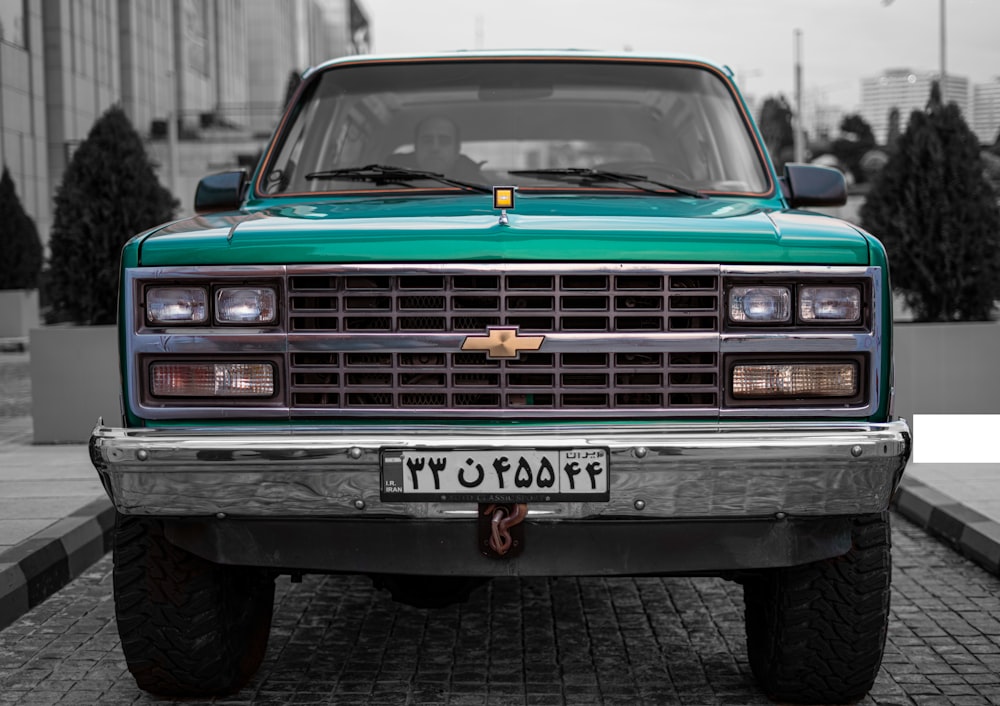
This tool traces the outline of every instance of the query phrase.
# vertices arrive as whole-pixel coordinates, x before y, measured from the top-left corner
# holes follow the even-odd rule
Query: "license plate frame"
[[[410,501],[495,503],[562,502],[607,502],[610,498],[610,451],[604,447],[560,447],[538,449],[516,448],[485,448],[413,449],[383,448],[380,457],[380,477],[381,499],[387,502]]]

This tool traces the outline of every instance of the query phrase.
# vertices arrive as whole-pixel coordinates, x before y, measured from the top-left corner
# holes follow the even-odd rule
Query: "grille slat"
[[[307,334],[373,334],[382,338],[375,350],[352,342],[348,351],[289,354],[288,384],[292,410],[345,414],[392,408],[428,413],[547,409],[599,416],[603,409],[668,415],[673,410],[709,410],[718,408],[720,376],[717,338],[710,338],[705,351],[658,350],[647,342],[635,348],[641,335],[669,333],[698,336],[720,332],[720,275],[672,270],[616,274],[560,265],[549,274],[507,264],[500,272],[420,272],[412,266],[399,274],[358,270],[319,274],[292,267],[287,282],[288,330]],[[622,340],[621,349],[608,352],[523,352],[514,359],[491,359],[483,352],[410,351],[414,335],[457,334],[485,335],[490,326],[517,326],[521,334],[599,334],[607,341]],[[616,338],[619,333],[640,337],[629,342]],[[398,335],[398,345],[386,344],[386,336]]]

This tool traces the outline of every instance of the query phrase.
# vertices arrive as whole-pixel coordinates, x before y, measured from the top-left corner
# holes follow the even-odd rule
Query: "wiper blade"
[[[512,170],[507,173],[513,175],[534,176],[556,180],[577,179],[583,182],[614,182],[626,184],[643,191],[662,195],[664,192],[640,185],[644,183],[662,187],[677,193],[697,198],[708,198],[706,195],[696,190],[670,183],[655,180],[645,175],[625,173],[591,168],[551,168],[543,169]]]
[[[492,193],[492,188],[482,184],[453,179],[440,173],[380,164],[369,164],[364,166],[351,167],[313,172],[306,174],[304,178],[308,180],[325,179],[337,179],[372,182],[378,185],[391,183],[406,184],[415,180],[426,179],[480,193]]]

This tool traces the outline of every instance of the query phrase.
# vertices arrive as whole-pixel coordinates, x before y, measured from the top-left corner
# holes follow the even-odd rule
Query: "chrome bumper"
[[[691,423],[519,425],[332,426],[118,429],[97,425],[90,440],[91,458],[117,511],[136,515],[358,519],[380,517],[430,519],[475,517],[476,505],[464,503],[385,502],[380,497],[380,456],[384,448],[422,449],[604,447],[610,450],[610,502],[532,503],[528,511],[531,519],[726,519],[780,517],[819,518],[886,511],[910,453],[910,433],[904,420],[885,423]]]

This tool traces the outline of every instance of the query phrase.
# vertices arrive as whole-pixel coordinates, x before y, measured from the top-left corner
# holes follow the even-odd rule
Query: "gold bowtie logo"
[[[464,351],[486,350],[488,358],[516,358],[521,350],[538,350],[544,340],[544,336],[519,336],[517,327],[488,327],[488,335],[468,335],[460,348]]]

